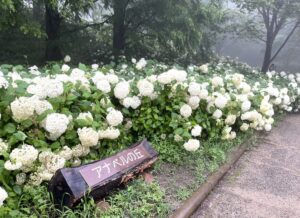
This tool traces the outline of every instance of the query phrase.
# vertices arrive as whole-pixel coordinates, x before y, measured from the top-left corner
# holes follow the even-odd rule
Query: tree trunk
[[[59,42],[60,34],[60,30],[61,18],[57,8],[49,3],[45,3],[45,10],[46,8],[45,17],[45,22],[47,38],[46,41],[46,48],[45,57],[46,61],[58,61],[62,59],[62,55]]]
[[[261,71],[265,73],[267,72],[271,63],[270,64],[272,55],[273,39],[273,35],[272,37],[271,33],[267,33],[266,47],[265,52],[263,63]]]
[[[128,0],[113,0],[113,8],[114,12],[113,21],[113,51],[114,57],[117,59],[123,52],[124,54],[125,46],[125,31],[126,33],[125,21],[126,9],[128,2]]]

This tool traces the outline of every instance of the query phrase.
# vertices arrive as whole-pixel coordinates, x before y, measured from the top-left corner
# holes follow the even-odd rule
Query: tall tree
[[[62,16],[60,14],[58,10],[58,5],[56,4],[54,5],[47,1],[45,1],[45,30],[47,35],[46,42],[45,59],[48,61],[56,61],[61,60],[63,56],[62,55],[59,43],[60,33],[60,28],[62,20]]]
[[[272,63],[285,46],[295,31],[299,27],[300,21],[300,4],[299,0],[233,0],[237,5],[241,11],[246,12],[251,18],[251,26],[249,25],[246,29],[248,34],[253,37],[262,41],[265,43],[265,50],[263,63],[261,68],[262,72],[267,72],[271,63]],[[274,44],[278,38],[279,34],[284,34],[285,37],[282,42],[276,44],[279,44],[278,48],[274,51]],[[262,29],[260,23],[264,24]],[[282,33],[284,29],[287,32]]]
[[[75,1],[61,0],[44,0],[45,8],[45,31],[47,36],[46,40],[46,44],[45,59],[48,61],[57,61],[62,59],[62,55],[60,43],[61,29],[63,22],[67,23],[68,22],[72,22],[79,24],[81,20],[82,16],[84,16],[92,6],[95,2],[92,0],[79,0]],[[35,1],[41,1],[37,0]]]
[[[197,55],[201,56],[209,54],[211,43],[215,37],[213,32],[218,32],[218,24],[220,24],[223,18],[223,14],[220,0],[215,0],[206,1],[200,0],[116,0],[110,1],[106,0],[104,4],[107,10],[112,11],[111,18],[113,40],[112,46],[114,55],[117,56],[123,53],[127,56],[135,55],[138,56],[154,56],[157,58],[163,58],[167,57],[174,61],[178,60],[183,61],[187,61],[192,57]]]

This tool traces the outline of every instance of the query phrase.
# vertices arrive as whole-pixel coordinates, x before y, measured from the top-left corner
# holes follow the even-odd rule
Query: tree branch
[[[300,23],[300,18],[299,18],[294,26],[286,38],[283,42],[282,44],[275,53],[270,60],[271,63],[274,59],[275,59],[286,44],[297,28]]]
[[[86,29],[87,28],[92,27],[99,26],[103,25],[109,21],[110,17],[108,18],[102,22],[98,23],[93,23],[78,27],[71,30],[68,30],[61,33],[61,35],[69,34],[75,32]]]

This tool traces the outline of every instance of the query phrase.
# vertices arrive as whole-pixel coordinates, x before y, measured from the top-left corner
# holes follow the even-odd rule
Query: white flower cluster
[[[123,99],[127,97],[130,91],[130,86],[128,82],[124,81],[120,82],[115,86],[114,91],[114,96],[119,99]]]
[[[91,112],[82,112],[84,113],[80,113],[76,119],[80,120],[93,121],[93,114],[92,116]]]
[[[136,109],[141,105],[141,101],[139,97],[135,96],[131,97],[127,97],[121,102],[124,107],[129,108]]]
[[[113,128],[114,127],[110,127],[105,130],[99,130],[98,135],[99,135],[99,139],[108,139],[112,140],[118,138],[120,136],[120,132],[119,129]]]
[[[4,140],[0,138],[0,155],[3,155],[6,151],[7,153],[8,148],[8,144],[4,141],[2,141]]]
[[[183,147],[184,145],[184,147],[187,151],[191,151],[192,152],[197,150],[200,146],[200,141],[195,139],[190,139],[185,143],[184,143]]]
[[[35,160],[37,159],[38,155],[38,150],[36,149],[31,145],[23,144],[20,148],[16,148],[11,151],[9,158],[10,156],[10,160],[7,160],[4,165],[5,169],[9,170],[11,171],[20,169],[26,172],[26,171],[30,171],[32,166],[33,166]]]
[[[123,121],[123,116],[121,112],[112,108],[109,108],[108,111],[108,113],[106,117],[106,120],[109,125],[113,127],[116,126],[120,125]]]
[[[49,139],[51,140],[55,140],[61,136],[67,130],[69,122],[70,122],[70,118],[65,115],[66,114],[54,113],[50,113],[52,114],[48,114],[46,118],[42,121],[42,126],[49,134]]]
[[[10,105],[11,110],[13,115],[13,119],[18,122],[20,122],[29,119],[33,117],[35,113],[39,115],[46,111],[47,110],[53,109],[52,105],[47,101],[45,100],[40,100],[35,96],[31,97],[21,97],[14,100]]]
[[[33,80],[33,84],[29,85],[27,89],[27,92],[34,95],[38,96],[41,99],[45,99],[46,97],[53,98],[57,97],[63,94],[64,91],[63,84],[62,82],[55,79],[51,79],[47,77],[43,78],[37,77],[37,78]]]
[[[5,188],[4,190],[0,185],[0,208],[2,206],[4,201],[5,201],[6,198],[8,198],[8,195],[6,191],[5,192]]]
[[[141,96],[146,96],[151,97],[153,95],[154,89],[154,85],[152,83],[145,79],[141,79],[143,80],[139,80],[137,84],[137,87]]]
[[[160,84],[166,85],[169,84],[174,81],[179,82],[177,83],[183,82],[187,79],[187,75],[186,71],[182,70],[175,69],[171,69],[167,71],[158,75],[157,80]]]
[[[98,138],[99,140],[98,132],[96,131],[92,128],[85,127],[81,129],[78,129],[77,132],[79,137],[80,143],[81,141],[82,146],[89,147],[90,147],[94,146],[98,144]]]

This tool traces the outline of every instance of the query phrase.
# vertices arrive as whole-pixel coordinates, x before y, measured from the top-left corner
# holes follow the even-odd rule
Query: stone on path
[[[258,142],[257,146],[246,152],[217,186],[195,213],[192,218],[201,217],[214,217],[230,218],[234,217],[245,218],[255,218],[257,217],[270,218],[274,217],[283,218],[289,217],[294,218],[300,218],[300,114],[292,114],[287,116],[266,136]]]

